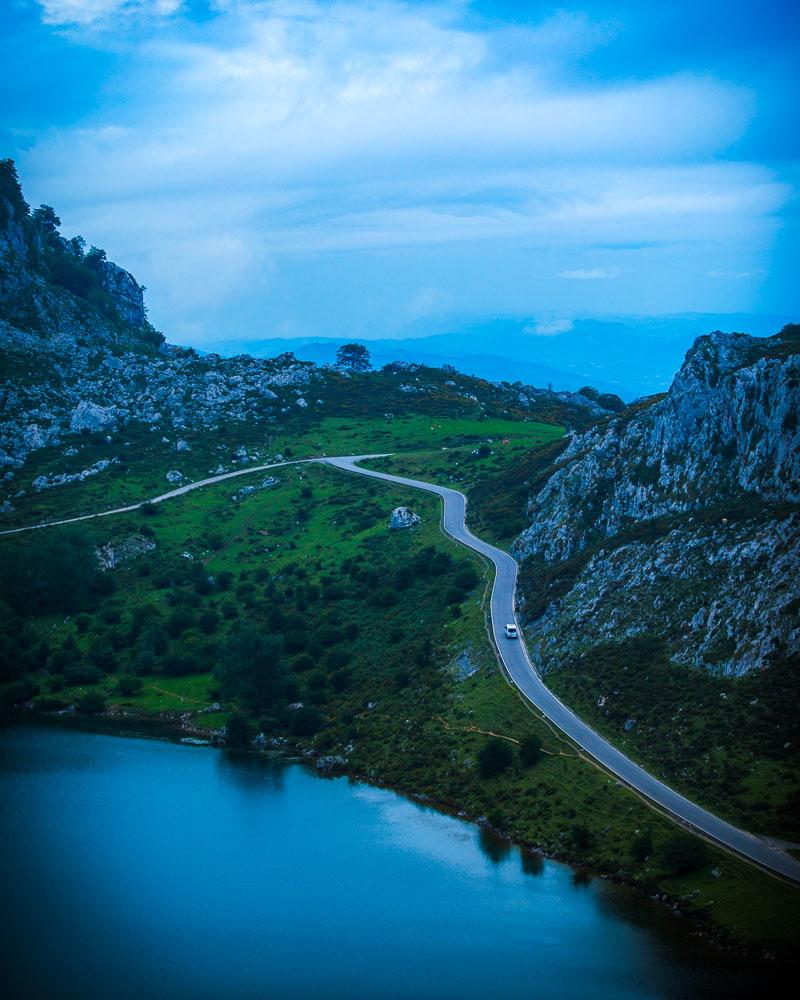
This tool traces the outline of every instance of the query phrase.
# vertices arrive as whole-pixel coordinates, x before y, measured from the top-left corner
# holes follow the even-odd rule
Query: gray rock
[[[101,430],[113,425],[115,421],[114,412],[110,409],[99,405],[87,400],[82,400],[74,410],[70,419],[69,429],[73,432],[89,431],[91,432]]]
[[[133,535],[125,539],[107,543],[96,550],[99,563],[103,570],[109,570],[114,569],[123,563],[155,550],[157,544],[152,539],[141,535]]]
[[[390,522],[390,529],[395,530],[400,530],[414,527],[421,524],[421,518],[405,506],[401,506],[392,511]]]

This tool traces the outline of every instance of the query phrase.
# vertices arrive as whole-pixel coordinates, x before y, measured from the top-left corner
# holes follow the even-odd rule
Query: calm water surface
[[[4,728],[0,734],[0,867],[4,888],[3,966],[13,985],[6,997],[324,998],[397,997],[599,998],[716,997],[748,995],[756,985],[748,972],[687,939],[679,922],[606,883],[578,884],[571,869],[557,864],[524,865],[518,851],[488,840],[475,827],[385,792],[341,779],[322,780],[298,765],[147,740],[28,725]]]

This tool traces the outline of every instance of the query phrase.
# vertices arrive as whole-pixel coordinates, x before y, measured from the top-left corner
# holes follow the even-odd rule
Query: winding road
[[[499,655],[508,678],[528,702],[584,751],[587,756],[672,819],[702,835],[709,840],[772,873],[794,882],[800,882],[800,862],[768,841],[735,827],[681,795],[637,765],[580,719],[548,689],[532,664],[523,641],[506,639],[504,632],[505,623],[515,622],[515,596],[518,566],[512,556],[475,536],[466,526],[467,499],[464,494],[451,488],[367,469],[357,463],[386,455],[362,455],[295,460],[247,468],[187,484],[147,501],[93,514],[3,531],[0,536],[133,511],[148,503],[155,504],[225,480],[289,465],[312,463],[326,464],[344,471],[436,494],[443,499],[443,529],[450,537],[488,559],[496,567],[490,606],[490,626]]]

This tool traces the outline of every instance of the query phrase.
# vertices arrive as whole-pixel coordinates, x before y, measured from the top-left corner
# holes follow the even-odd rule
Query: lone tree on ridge
[[[354,372],[365,372],[371,368],[371,361],[369,352],[365,346],[353,343],[343,345],[337,350],[336,361],[336,368]]]

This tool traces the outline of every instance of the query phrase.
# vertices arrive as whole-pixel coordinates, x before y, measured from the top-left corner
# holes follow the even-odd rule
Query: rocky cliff
[[[800,652],[800,327],[788,327],[773,338],[758,339],[742,334],[712,334],[696,340],[665,397],[644,404],[572,438],[556,471],[529,504],[531,526],[517,539],[513,550],[523,564],[521,593],[536,656],[543,671],[551,670],[600,641],[617,641],[645,632],[665,638],[673,660],[739,674]]]
[[[2,338],[29,348],[39,346],[44,341],[64,352],[86,344],[130,347],[136,349],[157,348],[164,340],[147,322],[142,289],[131,274],[107,259],[104,251],[92,246],[87,253],[82,237],[67,239],[60,234],[60,221],[52,208],[43,205],[32,213],[23,196],[12,160],[1,160],[0,165],[0,302],[2,306]]]

